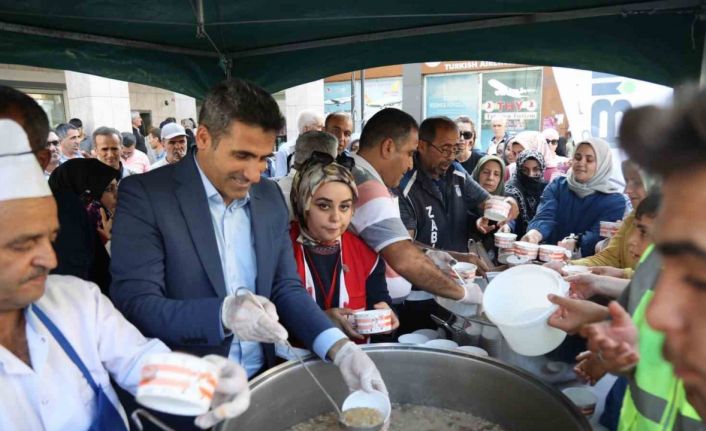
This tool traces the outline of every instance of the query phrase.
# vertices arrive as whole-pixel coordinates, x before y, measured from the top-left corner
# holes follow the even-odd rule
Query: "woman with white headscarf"
[[[578,145],[573,158],[572,169],[566,177],[560,177],[551,182],[544,190],[537,213],[528,226],[528,231],[522,239],[529,242],[555,244],[573,233],[578,236],[577,245],[584,257],[594,255],[595,245],[600,238],[600,221],[613,221],[622,219],[625,209],[625,200],[621,194],[619,188],[610,182],[612,167],[612,155],[608,144],[599,138],[588,138]]]

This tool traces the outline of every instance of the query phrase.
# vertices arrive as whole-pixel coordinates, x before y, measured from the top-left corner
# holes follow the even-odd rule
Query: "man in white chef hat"
[[[45,135],[31,146],[28,137],[36,135],[36,121],[44,121],[43,127],[48,129],[47,119],[39,106],[27,96],[6,87],[0,89],[0,106],[0,389],[0,430],[127,430],[126,415],[110,383],[111,377],[123,388],[134,394],[139,382],[142,362],[148,354],[168,352],[168,348],[159,340],[146,338],[116,310],[95,284],[70,276],[47,275],[57,262],[51,243],[59,229],[56,205],[35,155],[44,145]],[[220,373],[212,410],[196,419],[196,426],[207,429],[225,418],[234,417],[247,409],[250,397],[244,368],[222,357],[209,356],[205,358],[219,367]],[[17,106],[9,106],[9,99],[19,102]]]

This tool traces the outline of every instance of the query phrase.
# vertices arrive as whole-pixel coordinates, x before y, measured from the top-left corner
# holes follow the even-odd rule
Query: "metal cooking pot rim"
[[[437,354],[441,356],[454,356],[469,360],[490,363],[508,372],[513,373],[529,381],[548,392],[551,395],[560,403],[565,406],[578,421],[584,423],[586,430],[591,430],[590,426],[586,418],[579,412],[574,404],[563,394],[556,388],[538,378],[527,371],[513,366],[505,362],[489,357],[484,357],[468,354],[460,351],[448,350],[426,347],[415,345],[404,345],[396,343],[376,343],[367,345],[360,347],[367,352],[409,350]],[[289,361],[270,369],[258,376],[250,382],[250,389],[254,390],[259,386],[266,383],[270,376],[283,372],[291,368],[301,367],[300,362]],[[307,362],[313,362],[321,360],[317,356],[311,354],[301,358]]]

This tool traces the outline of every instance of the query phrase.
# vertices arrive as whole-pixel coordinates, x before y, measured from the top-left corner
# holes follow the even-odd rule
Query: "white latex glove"
[[[486,234],[490,233],[498,227],[498,225],[490,225],[490,220],[484,217],[481,217],[476,220],[476,227],[481,233]]]
[[[336,354],[334,358],[334,364],[339,367],[344,380],[351,392],[361,389],[367,392],[371,392],[375,390],[388,394],[386,387],[378,370],[374,363],[360,347],[349,340],[340,349]]]
[[[263,296],[249,295],[230,295],[224,299],[221,314],[221,319],[224,326],[233,332],[236,337],[243,341],[253,341],[271,343],[288,339],[288,334],[285,328],[278,323],[279,319],[276,309],[273,303]],[[260,305],[254,302],[258,301]]]
[[[207,355],[203,359],[215,365],[219,368],[218,381],[211,404],[211,410],[204,414],[197,417],[194,424],[201,429],[208,429],[225,419],[231,419],[241,414],[246,411],[250,404],[250,392],[247,378],[247,374],[244,368],[236,363],[218,355]]]
[[[522,237],[521,241],[524,241],[532,243],[539,244],[543,238],[542,239],[542,234],[537,230],[533,229],[529,231]]]
[[[448,271],[449,267],[456,264],[457,260],[453,258],[450,254],[442,250],[428,249],[425,254],[430,258],[435,265],[443,271]]]
[[[479,285],[476,284],[469,280],[465,283],[464,288],[465,292],[464,297],[458,300],[457,302],[467,304],[481,304],[482,302],[483,293]]]

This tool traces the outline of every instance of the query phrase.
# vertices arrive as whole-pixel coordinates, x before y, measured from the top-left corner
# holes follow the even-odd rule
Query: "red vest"
[[[366,309],[366,280],[375,268],[379,256],[357,236],[347,230],[341,238],[343,273],[345,284],[349,299],[348,304],[339,304],[339,307],[344,307],[356,310]],[[293,247],[295,260],[297,264],[297,270],[304,286],[306,289],[305,263],[303,245],[296,241],[300,234],[300,229],[297,222],[291,222],[290,235]]]

